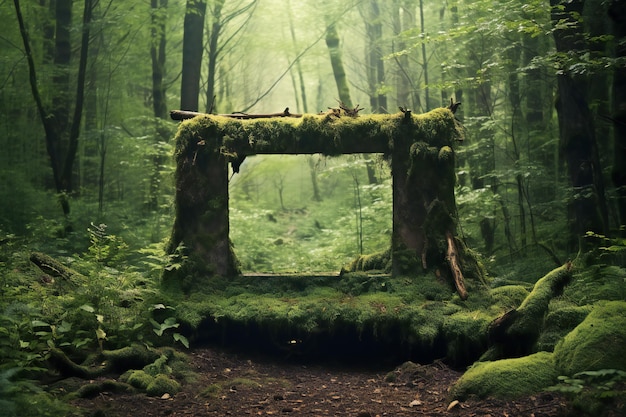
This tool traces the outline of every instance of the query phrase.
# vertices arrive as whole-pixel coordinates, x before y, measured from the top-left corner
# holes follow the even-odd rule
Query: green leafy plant
[[[121,237],[106,232],[107,225],[103,223],[97,225],[91,222],[91,227],[87,228],[90,241],[90,245],[87,252],[96,262],[106,265],[114,265],[124,259],[128,246]]]
[[[615,390],[616,386],[621,383],[626,383],[626,372],[621,370],[613,369],[603,369],[601,370],[579,372],[572,377],[564,376],[559,376],[560,384],[550,388],[550,390],[560,392],[577,394],[586,389],[597,394],[597,398],[608,398],[624,394],[624,390]]]
[[[164,319],[164,321],[160,323],[154,319],[150,317],[150,321],[153,327],[153,331],[157,336],[162,337],[167,330],[172,329],[177,329],[180,325],[175,317],[171,316]],[[185,336],[178,332],[174,332],[172,335],[174,341],[180,343],[187,348],[189,348],[189,341]],[[153,312],[157,310],[174,310],[174,308],[163,304],[157,304],[153,306]]]

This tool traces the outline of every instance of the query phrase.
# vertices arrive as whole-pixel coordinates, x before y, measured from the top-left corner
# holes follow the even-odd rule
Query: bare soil
[[[462,374],[438,362],[427,365],[418,365],[387,370],[347,367],[340,364],[307,364],[215,349],[211,348],[198,348],[189,353],[191,369],[198,375],[195,382],[184,384],[182,390],[175,395],[156,398],[140,394],[102,393],[95,398],[78,400],[76,404],[90,411],[93,416],[194,416],[342,416],[363,417],[386,416],[522,416],[549,417],[570,415],[567,402],[558,395],[547,393],[507,402],[498,400],[474,400],[452,404],[448,396],[448,389]]]

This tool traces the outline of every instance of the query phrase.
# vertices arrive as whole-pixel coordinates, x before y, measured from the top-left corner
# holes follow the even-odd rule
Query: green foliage
[[[572,402],[573,408],[582,415],[589,416],[610,415],[610,410],[622,408],[626,397],[626,372],[616,369],[598,369],[600,370],[578,372],[571,377],[565,376],[558,376],[559,384],[549,387],[548,390],[559,392],[567,396]]]
[[[91,244],[88,249],[87,254],[96,262],[98,262],[108,266],[115,265],[124,259],[125,253],[129,247],[120,237],[106,233],[107,224],[102,224],[96,225],[91,222],[91,227],[87,229],[88,231]]]
[[[164,332],[169,329],[173,329],[178,328],[180,324],[176,320],[175,316],[171,316],[164,319],[164,321],[160,323],[150,317],[150,321],[153,327],[153,332],[159,337],[163,336]],[[189,349],[189,340],[179,332],[172,333],[172,337],[175,342],[179,342]],[[153,306],[153,311],[160,310],[175,310],[174,308],[166,306],[162,304],[157,304]]]
[[[304,157],[288,156],[256,156],[247,158],[239,173],[232,178],[230,185],[230,236],[243,272],[301,273],[337,271],[359,254],[359,240],[355,233],[355,218],[360,211],[363,251],[369,253],[388,250],[391,239],[391,181],[388,168],[381,162],[354,157],[319,158],[311,168]],[[372,164],[380,183],[367,184],[366,164]],[[354,184],[352,175],[357,175],[359,179],[360,206],[355,202],[353,190]],[[316,175],[321,201],[314,201],[311,175]],[[278,191],[282,186],[283,208],[281,204]]]

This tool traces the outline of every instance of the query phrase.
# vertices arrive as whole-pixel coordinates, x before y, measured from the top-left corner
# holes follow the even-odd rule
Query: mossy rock
[[[472,396],[483,398],[491,397],[506,400],[513,399],[537,393],[555,384],[559,375],[556,369],[552,354],[547,352],[539,352],[525,357],[510,359],[506,359],[490,362],[480,362],[471,367],[452,387],[450,393],[452,399],[465,400]]]
[[[623,351],[626,344],[626,301],[613,301],[599,304],[592,310],[584,321],[562,339],[556,346],[554,352],[556,366],[561,375],[573,375],[579,372],[606,369],[617,369],[626,371],[626,356]]]
[[[171,395],[175,394],[179,391],[181,387],[180,383],[175,380],[168,377],[167,375],[160,374],[146,387],[146,393],[150,396],[161,396],[167,393]]]

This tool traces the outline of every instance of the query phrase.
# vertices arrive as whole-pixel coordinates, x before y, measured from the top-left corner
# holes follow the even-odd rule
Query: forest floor
[[[396,369],[382,370],[334,364],[304,363],[204,347],[189,351],[189,365],[196,376],[195,382],[184,384],[180,392],[171,397],[166,394],[163,398],[148,397],[144,394],[102,393],[95,398],[77,400],[76,404],[87,411],[87,415],[120,417],[175,416],[331,416],[369,417],[380,416],[522,416],[549,417],[573,415],[566,400],[556,393],[545,393],[513,401],[487,400],[471,400],[460,403],[451,403],[448,397],[448,388],[461,376],[461,372],[454,370],[439,362],[427,365],[400,366]]]

